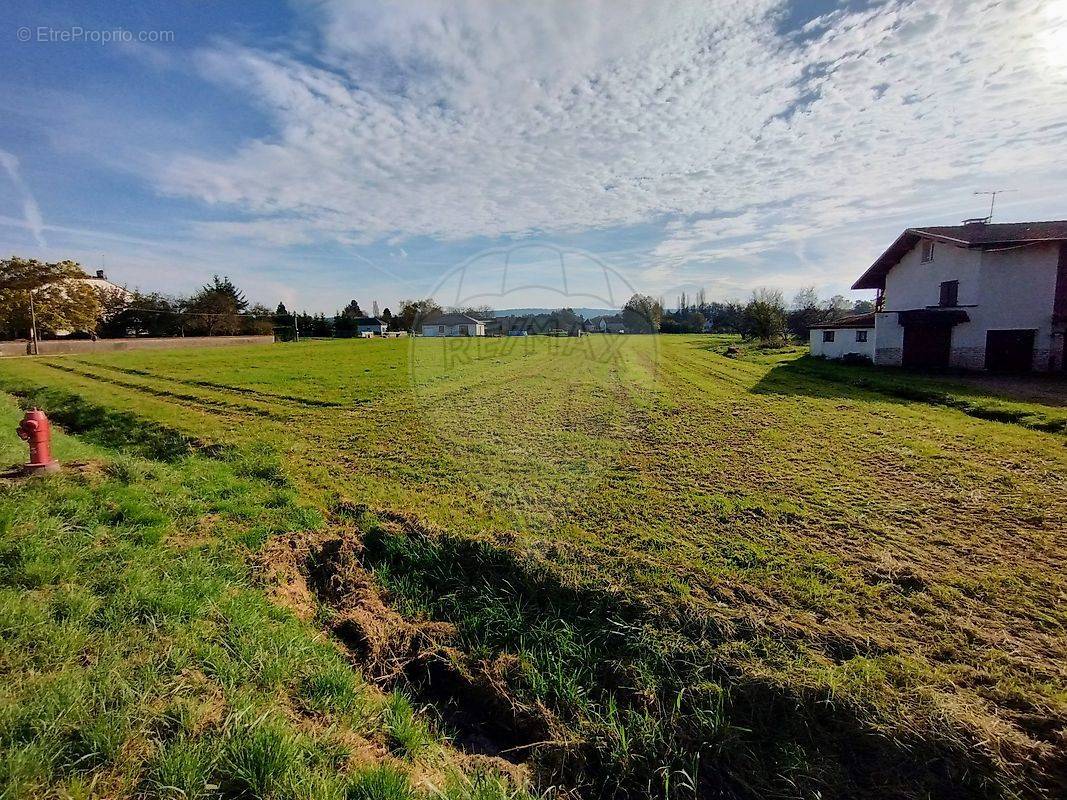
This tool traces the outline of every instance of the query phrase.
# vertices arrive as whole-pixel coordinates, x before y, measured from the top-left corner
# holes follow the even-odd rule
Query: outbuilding
[[[835,321],[812,326],[809,333],[810,351],[811,355],[831,359],[841,359],[846,358],[865,359],[873,362],[875,349],[875,316],[874,312],[842,318]]]

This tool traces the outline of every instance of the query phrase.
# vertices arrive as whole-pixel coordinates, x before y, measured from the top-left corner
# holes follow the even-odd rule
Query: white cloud
[[[919,207],[945,186],[1007,178],[1019,186],[1047,187],[1067,175],[1061,156],[1067,121],[1067,64],[1050,57],[1049,41],[1065,42],[1067,15],[1050,16],[1037,0],[929,0],[885,3],[856,12],[836,11],[807,25],[802,35],[780,33],[781,3],[771,0],[732,3],[478,2],[349,3],[327,0],[305,10],[321,36],[313,59],[224,43],[199,55],[202,73],[247,94],[272,119],[274,135],[246,142],[226,158],[188,154],[172,160],[157,177],[167,192],[232,206],[250,217],[248,221],[211,226],[217,235],[261,237],[277,244],[326,240],[356,243],[424,236],[443,239],[567,232],[664,220],[666,236],[654,253],[649,279],[664,285],[687,263],[750,259],[859,220]]]
[[[31,232],[40,248],[46,246],[43,234],[45,226],[37,201],[23,179],[21,173],[18,159],[15,155],[5,150],[0,150],[0,163],[8,175],[10,181],[21,200],[23,215],[23,226]]]

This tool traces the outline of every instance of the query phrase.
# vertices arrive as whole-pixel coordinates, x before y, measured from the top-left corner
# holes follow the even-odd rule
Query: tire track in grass
[[[255,398],[267,398],[310,408],[328,408],[345,409],[351,407],[343,403],[284,394],[204,380],[186,379],[141,369],[120,367],[78,359],[73,359],[78,363],[87,366],[155,380],[163,380],[196,388],[205,388],[238,394]]]
[[[253,406],[208,398],[202,395],[174,392],[129,381],[98,374],[90,371],[49,362],[41,362],[48,368],[74,375],[87,379],[116,386],[142,394],[147,394],[169,401],[190,402],[241,417],[254,416],[281,422],[290,422],[294,415],[285,415]]]

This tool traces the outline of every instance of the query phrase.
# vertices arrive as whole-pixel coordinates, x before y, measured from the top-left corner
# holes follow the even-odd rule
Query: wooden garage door
[[[1032,370],[1035,330],[991,330],[987,332],[986,342],[985,365],[988,370],[998,372],[1027,372]]]
[[[948,366],[951,341],[951,327],[944,325],[915,325],[904,326],[902,362],[904,366],[916,368],[943,368]]]

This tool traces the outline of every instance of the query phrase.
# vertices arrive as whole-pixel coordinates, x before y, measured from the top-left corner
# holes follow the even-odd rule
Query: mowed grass
[[[1064,729],[1067,724],[1065,532],[1067,463],[1062,406],[1002,399],[933,379],[820,364],[788,354],[731,360],[716,337],[591,337],[580,339],[358,341],[9,361],[0,365],[3,388],[61,406],[60,389],[247,455],[296,486],[302,502],[327,511],[342,501],[404,516],[429,537],[401,537],[368,521],[368,560],[406,615],[448,619],[459,626],[468,651],[488,659],[507,654],[521,663],[511,685],[520,701],[548,706],[593,752],[582,760],[595,791],[684,795],[717,791],[802,797],[816,792],[919,795],[955,784],[963,794],[1034,793],[1064,780]],[[103,445],[127,447],[119,432],[94,424],[84,434]]]
[[[233,452],[228,459],[199,457],[178,435],[97,409],[97,435],[123,436],[130,455],[58,433],[55,451],[68,467],[62,476],[0,479],[0,798],[21,798],[327,798],[513,798],[512,788],[489,773],[469,772],[425,721],[408,714],[400,730],[395,709],[408,701],[368,686],[335,646],[287,610],[273,604],[252,584],[248,556],[273,534],[319,527],[321,515],[301,503],[270,464]],[[0,464],[24,461],[24,444],[7,435],[0,440]],[[7,395],[0,398],[0,427],[12,432],[22,413]],[[424,743],[419,752],[390,754],[390,743],[399,735]]]

